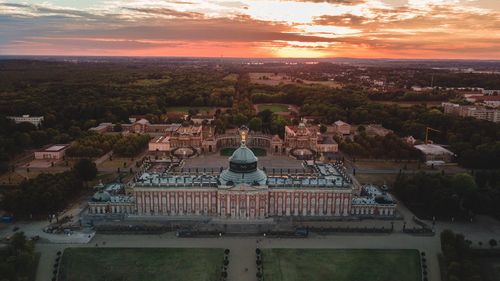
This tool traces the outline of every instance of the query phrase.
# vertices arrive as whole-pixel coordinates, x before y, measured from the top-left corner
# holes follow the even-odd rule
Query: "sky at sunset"
[[[61,0],[32,1],[0,0],[0,55],[52,55],[145,56],[256,57],[342,57],[367,58],[500,59],[500,0],[229,0],[225,1],[205,0]]]

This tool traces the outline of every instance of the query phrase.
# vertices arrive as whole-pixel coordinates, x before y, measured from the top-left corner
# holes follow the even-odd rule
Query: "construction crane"
[[[440,130],[434,129],[430,127],[426,127],[425,140],[425,144],[428,144],[428,138],[429,130],[437,132],[441,132]]]

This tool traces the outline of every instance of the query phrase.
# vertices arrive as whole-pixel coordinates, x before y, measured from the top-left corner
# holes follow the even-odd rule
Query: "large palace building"
[[[202,216],[235,219],[261,219],[278,216],[297,216],[310,217],[323,216],[327,217],[360,215],[379,216],[393,216],[396,205],[390,196],[373,188],[359,190],[355,188],[350,177],[345,171],[341,163],[327,164],[316,164],[309,170],[281,172],[268,175],[265,170],[258,169],[258,159],[247,146],[247,131],[243,130],[241,134],[241,144],[229,159],[229,167],[217,173],[199,170],[179,173],[174,173],[168,168],[157,168],[147,165],[129,184],[129,195],[112,195],[102,190],[98,191],[89,203],[89,213],[96,214],[118,213],[137,216]]]

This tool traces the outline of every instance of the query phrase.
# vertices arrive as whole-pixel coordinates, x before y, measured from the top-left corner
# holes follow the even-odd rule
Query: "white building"
[[[413,147],[421,151],[424,157],[425,161],[437,161],[452,162],[454,154],[454,153],[437,144],[423,144],[419,145],[416,145]]]
[[[42,116],[37,116],[23,115],[21,116],[8,116],[7,118],[12,120],[17,124],[25,122],[30,123],[37,127],[39,127],[44,119],[44,117]]]
[[[500,110],[496,109],[491,109],[480,106],[463,106],[458,104],[450,103],[442,103],[443,108],[445,114],[453,114],[458,115],[464,117],[471,117],[492,122],[500,122]]]
[[[37,151],[34,152],[35,159],[40,160],[59,160],[63,158],[65,154],[66,149],[69,148],[70,144],[57,144],[48,147],[44,149]]]

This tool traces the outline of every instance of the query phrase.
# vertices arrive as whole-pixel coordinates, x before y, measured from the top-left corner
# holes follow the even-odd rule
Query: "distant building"
[[[434,89],[431,87],[426,87],[416,86],[412,86],[411,89],[416,92],[430,91]]]
[[[335,133],[342,135],[349,135],[351,130],[351,126],[347,123],[340,120],[334,122],[334,129]]]
[[[415,148],[422,152],[423,157],[425,161],[443,161],[448,163],[453,161],[454,153],[437,144],[422,144],[420,145],[415,145],[414,148]]]
[[[301,123],[297,126],[285,126],[285,146],[288,152],[289,151],[296,148],[307,149],[311,150],[316,151],[316,147],[318,142],[318,137],[314,130],[313,132],[311,127],[307,127],[304,123]]]
[[[485,95],[500,95],[500,90],[488,90],[482,89],[481,92]]]
[[[301,119],[304,124],[312,124],[317,123],[324,117],[320,116],[303,116]]]
[[[210,124],[215,120],[214,116],[212,115],[206,115],[198,114],[190,117],[191,121],[195,124],[193,125],[203,125],[203,123]]]
[[[37,116],[23,115],[21,116],[9,116],[6,118],[13,120],[16,124],[23,123],[23,122],[30,123],[37,127],[39,127],[45,118],[42,116]]]
[[[500,122],[500,110],[493,109],[489,109],[478,107],[474,107],[476,108],[469,108],[468,113],[467,111],[467,116],[473,117],[475,118],[497,123],[498,122]]]
[[[164,135],[165,134],[177,130],[182,124],[151,124],[148,120],[144,119],[140,119],[135,121],[130,124],[120,124],[122,132],[130,132],[142,134],[148,134],[154,136]],[[116,124],[110,123],[100,123],[98,126],[90,128],[89,131],[93,131],[98,133],[102,133],[113,132]],[[135,120],[135,118],[130,118],[130,120]]]
[[[360,125],[355,127],[356,130],[356,132],[359,127],[359,126],[363,126],[365,129],[365,133],[369,136],[379,136],[384,137],[389,134],[395,132],[392,130],[388,129],[384,127],[380,124],[368,124],[366,125]]]
[[[496,108],[500,106],[500,96],[487,96],[485,95],[481,96],[476,96],[469,98],[466,99],[471,101],[481,103],[485,105],[486,106]]]
[[[170,141],[170,137],[168,136],[157,136],[150,141],[148,145],[148,150],[151,151],[159,151],[164,152],[169,151],[171,150]]]
[[[40,160],[59,160],[63,159],[66,150],[71,145],[67,144],[55,144],[41,150],[37,151],[34,152],[35,159]]]
[[[307,126],[303,123],[301,123],[297,126],[285,126],[285,140],[284,144],[286,152],[292,154],[293,156],[305,159],[310,158],[317,152],[322,153],[333,153],[338,152],[338,145],[330,136],[321,134],[317,126]]]
[[[496,109],[490,109],[480,106],[465,106],[457,104],[445,102],[446,103],[442,103],[443,108],[445,114],[451,114],[458,115],[464,117],[472,117],[478,119],[486,120],[492,122],[500,122],[500,110]]]
[[[112,131],[114,126],[113,123],[100,123],[98,126],[90,128],[89,131],[91,131],[102,134],[107,132]]]

